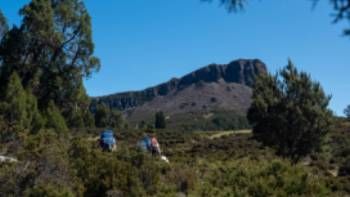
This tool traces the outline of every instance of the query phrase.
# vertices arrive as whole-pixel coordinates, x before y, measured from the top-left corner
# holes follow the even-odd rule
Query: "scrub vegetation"
[[[348,119],[335,117],[328,108],[330,97],[325,94],[320,84],[313,81],[308,74],[298,71],[290,60],[289,64],[275,75],[267,74],[258,76],[252,86],[253,92],[252,102],[247,118],[227,117],[224,112],[213,118],[215,126],[206,129],[203,122],[203,130],[217,130],[223,127],[228,130],[246,128],[239,131],[219,131],[205,132],[183,129],[172,129],[167,126],[167,117],[161,112],[154,114],[155,124],[137,128],[130,128],[120,112],[101,105],[93,108],[82,83],[83,79],[99,69],[100,65],[98,58],[94,54],[90,17],[82,1],[76,0],[32,0],[20,10],[22,21],[20,25],[9,28],[4,15],[0,15],[0,154],[17,159],[7,162],[0,162],[0,196],[52,197],[81,196],[203,196],[254,196],[259,197],[282,196],[350,196],[350,123]],[[168,157],[170,163],[165,162],[158,157],[142,150],[136,143],[147,133],[157,137],[164,155]],[[109,152],[101,150],[97,135],[106,128],[111,128],[115,131],[117,142],[117,150]]]

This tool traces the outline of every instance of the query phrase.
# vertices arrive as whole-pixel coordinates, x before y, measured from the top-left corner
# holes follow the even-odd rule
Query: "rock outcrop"
[[[149,102],[158,97],[162,97],[179,92],[195,84],[203,84],[220,82],[221,84],[226,83],[230,84],[231,83],[239,84],[245,86],[251,87],[253,85],[255,76],[267,73],[266,65],[258,59],[249,60],[245,59],[240,59],[223,65],[217,64],[212,64],[188,74],[180,78],[174,78],[167,82],[141,91],[126,92],[105,96],[93,98],[92,110],[96,104],[101,102],[112,108],[115,108],[124,111],[141,106],[148,102]]]

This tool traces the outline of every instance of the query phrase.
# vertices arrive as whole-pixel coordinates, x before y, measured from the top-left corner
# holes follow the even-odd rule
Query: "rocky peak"
[[[228,64],[211,64],[205,67],[199,69],[180,78],[174,78],[167,82],[141,91],[119,93],[107,96],[99,97],[93,99],[93,106],[97,103],[101,102],[106,104],[112,108],[116,108],[122,111],[128,109],[142,105],[146,102],[150,101],[156,97],[161,96],[165,96],[171,93],[185,89],[193,84],[202,83],[213,83],[221,81],[240,84],[251,87],[253,85],[255,76],[267,73],[266,65],[259,59],[238,59],[240,60],[233,61]]]
[[[243,59],[233,61],[228,64],[221,65],[219,64],[212,64],[195,71],[181,78],[179,84],[179,88],[186,87],[192,84],[200,81],[209,82],[216,82],[221,79],[229,83],[237,83],[245,85],[250,86],[254,83],[254,78],[256,75],[265,74],[267,73],[266,65],[258,59],[251,60]]]

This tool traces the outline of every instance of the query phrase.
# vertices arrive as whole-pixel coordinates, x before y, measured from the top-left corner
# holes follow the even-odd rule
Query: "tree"
[[[46,110],[45,116],[46,118],[46,128],[50,128],[55,130],[57,133],[61,133],[65,134],[68,130],[65,120],[60,111],[53,101],[50,101]]]
[[[1,10],[0,11],[0,41],[2,38],[8,30],[8,26],[6,17],[4,16]]]
[[[105,104],[97,104],[95,115],[95,119],[96,127],[101,127],[99,128],[107,127],[118,128],[122,128],[124,125],[124,120],[122,114],[117,110],[108,108]]]
[[[350,105],[348,105],[344,111],[344,113],[347,119],[350,120]]]
[[[297,162],[300,158],[309,154],[318,149],[325,135],[329,130],[331,125],[332,113],[327,107],[331,98],[325,94],[319,83],[312,81],[310,76],[304,72],[299,72],[290,60],[288,65],[274,76],[266,75],[257,77],[256,82],[253,88],[253,101],[248,113],[248,118],[253,127],[253,133],[255,138],[265,144],[276,148],[279,155],[291,158],[293,162]]]
[[[31,94],[30,90],[24,90],[22,85],[21,80],[15,71],[9,78],[9,80],[1,98],[0,109],[0,115],[7,126],[4,130],[10,133],[8,136],[13,139],[14,136],[18,134],[18,132],[29,131],[32,133],[36,133],[43,127],[45,123],[43,118],[38,108],[36,97]]]
[[[37,98],[31,93],[31,90],[27,90],[26,92],[27,108],[28,118],[30,122],[30,128],[31,133],[36,133],[45,126],[45,121],[40,112],[38,108]]]
[[[166,122],[164,114],[162,111],[160,111],[156,113],[155,116],[155,128],[158,129],[165,129],[166,127]]]
[[[13,140],[17,138],[19,134],[25,131],[30,128],[30,121],[28,117],[27,104],[27,100],[26,93],[22,86],[21,81],[17,73],[13,73],[9,78],[8,86],[6,87],[1,100],[0,109],[0,113],[4,119],[6,123],[7,127],[3,134],[2,139],[6,141]]]
[[[113,128],[122,128],[126,125],[124,125],[124,121],[123,116],[121,112],[115,109],[111,109],[109,113],[110,113],[109,122],[109,126]]]
[[[71,127],[77,128],[90,127],[94,127],[95,125],[94,118],[89,108],[91,101],[91,100],[86,93],[86,91],[83,85],[83,84],[82,80],[79,84],[79,88],[77,90],[73,90],[69,91],[71,95],[70,96],[70,100],[72,101],[67,103],[65,108],[68,109],[66,112],[67,117],[66,118],[67,124]],[[79,101],[79,103],[76,102]]]
[[[72,127],[80,126],[82,121],[76,121],[81,118],[83,120],[90,103],[82,82],[84,77],[89,77],[94,72],[98,70],[100,66],[99,60],[94,55],[94,45],[92,41],[91,20],[82,0],[32,0],[29,4],[25,5],[19,12],[23,17],[22,24],[18,27],[14,27],[7,33],[0,47],[0,62],[3,62],[1,67],[0,86],[6,86],[7,76],[15,70],[22,80],[25,89],[30,88],[34,94],[38,99],[39,107],[43,112],[51,100],[53,101],[67,119],[72,119],[67,121]],[[78,108],[82,110],[75,110]]]
[[[99,104],[96,109],[95,116],[95,121],[96,127],[102,128],[107,126],[108,124],[109,115],[109,111],[108,107],[103,104]]]

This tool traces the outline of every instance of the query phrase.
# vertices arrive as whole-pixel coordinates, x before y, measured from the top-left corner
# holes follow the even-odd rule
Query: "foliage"
[[[244,159],[240,161],[229,162],[224,165],[214,165],[196,191],[193,196],[257,196],[261,197],[276,196],[328,196],[329,194],[327,189],[323,181],[314,179],[299,167],[292,166],[287,162],[279,160],[261,162],[257,165],[248,160]]]
[[[343,196],[350,194],[349,161],[348,155],[350,140],[348,123],[341,122],[335,132],[330,133],[328,144],[330,150],[330,163],[340,167],[340,177],[328,177],[328,167],[291,165],[289,161],[282,160],[275,155],[274,150],[264,146],[247,134],[231,135],[214,138],[210,133],[203,133],[162,130],[156,133],[164,153],[170,160],[170,164],[164,162],[157,157],[142,151],[136,146],[144,131],[128,131],[117,133],[118,147],[117,152],[102,152],[96,140],[97,130],[91,130],[95,123],[99,127],[125,128],[125,123],[120,112],[108,109],[104,106],[98,106],[93,117],[89,110],[90,102],[83,85],[83,79],[99,68],[99,60],[93,56],[94,48],[92,40],[90,19],[82,0],[31,0],[20,12],[24,19],[19,27],[14,27],[7,31],[6,18],[0,13],[0,113],[0,152],[18,158],[18,162],[0,164],[0,196],[143,196],[327,196],[338,193]],[[292,143],[280,147],[289,149],[297,147],[297,152],[287,151],[287,155],[305,153],[318,146],[328,123],[330,114],[326,108],[329,100],[324,94],[320,86],[311,81],[306,74],[297,72],[291,65],[280,73],[284,81],[280,81],[278,77],[264,76],[256,85],[255,100],[251,114],[256,137],[265,140],[263,136],[256,135],[267,132],[272,133],[272,140],[282,139],[279,132],[286,134],[280,142]],[[235,129],[249,126],[245,118],[238,115],[224,115],[228,112],[221,112],[207,118],[193,120],[191,114],[187,114],[182,117],[197,123],[191,128],[216,128]],[[156,128],[165,128],[165,118],[163,113],[159,113],[156,123]],[[221,2],[226,5],[237,3],[243,6],[245,1],[233,0]],[[302,135],[302,141],[295,141],[294,134]],[[233,11],[240,7],[227,7]],[[286,153],[284,148],[279,153]],[[305,126],[305,122],[313,124]],[[280,127],[279,123],[288,128]],[[79,132],[72,132],[72,128]]]
[[[242,116],[232,115],[224,113],[218,113],[214,115],[212,121],[213,124],[212,129],[209,125],[208,129],[211,130],[235,130],[251,128],[248,121],[246,117]]]
[[[349,194],[348,187],[350,182],[348,176],[338,177],[329,177],[316,171],[326,172],[327,169],[320,169],[316,166],[306,167],[300,164],[293,165],[287,160],[283,160],[275,156],[273,150],[263,147],[248,134],[232,135],[215,138],[211,138],[212,133],[188,132],[172,132],[162,131],[157,134],[161,146],[171,163],[169,164],[163,162],[157,157],[140,150],[135,146],[138,140],[142,137],[142,133],[131,131],[118,134],[118,150],[114,152],[103,152],[95,141],[91,141],[89,135],[81,133],[75,136],[65,136],[49,130],[43,130],[35,134],[30,135],[17,155],[20,163],[0,165],[0,196],[146,196],[241,196],[345,196]]]
[[[0,40],[2,39],[4,35],[8,30],[8,26],[7,21],[1,10],[0,11]]]
[[[9,77],[15,70],[21,78],[24,88],[30,90],[38,100],[40,110],[44,111],[52,99],[67,120],[68,126],[73,127],[82,127],[89,115],[87,112],[89,107],[90,101],[83,86],[82,78],[90,76],[91,73],[99,69],[99,62],[97,58],[93,56],[94,50],[94,46],[92,41],[91,24],[91,20],[83,3],[81,0],[32,0],[20,10],[23,20],[19,27],[14,27],[7,32],[0,47],[0,62],[2,63],[0,71],[0,90],[5,88]]]
[[[339,176],[346,177],[350,177],[350,156],[349,158],[350,152],[350,124],[348,121],[342,120],[338,120],[337,122],[337,126],[331,134],[329,141],[329,146],[331,150],[331,157],[330,162],[335,165],[340,167],[339,168]],[[350,186],[350,180],[349,178],[349,182],[345,177],[342,182],[340,183]]]
[[[28,117],[31,125],[29,128],[31,132],[31,133],[35,133],[39,131],[45,126],[45,118],[44,118],[39,110],[38,105],[37,98],[32,94],[30,90],[28,90],[26,91],[27,107]]]
[[[26,93],[22,85],[21,81],[19,77],[15,72],[9,77],[9,82],[4,92],[4,95],[2,95],[1,112],[6,120],[7,120],[7,124],[10,130],[14,133],[19,131],[23,131],[24,129],[29,128],[28,112],[26,109]]]
[[[75,195],[70,191],[69,191],[65,188],[60,188],[55,185],[48,184],[44,183],[43,183],[39,185],[38,185],[31,189],[25,192],[24,196],[29,197],[74,197]]]
[[[350,2],[347,0],[330,0],[333,5],[333,7],[336,13],[335,12],[335,17],[334,22],[336,23],[340,21],[345,19],[346,20],[350,20]],[[344,34],[349,36],[350,34],[350,29],[345,29],[344,32]],[[319,0],[314,0],[317,1]]]
[[[86,142],[77,139],[73,144],[71,151],[71,155],[73,159],[73,165],[78,171],[78,176],[82,181],[86,189],[85,196],[105,196],[105,194],[112,191],[121,193],[130,196],[140,196],[151,195],[155,193],[159,183],[160,168],[156,160],[152,160],[149,155],[144,154],[138,150],[129,150],[121,149],[114,153],[104,153],[99,150],[90,149]]]
[[[350,176],[350,157],[348,156],[342,165],[339,170],[339,174],[342,176]]]
[[[9,77],[9,81],[5,90],[1,96],[2,100],[0,103],[0,113],[4,121],[3,125],[6,125],[1,136],[2,141],[11,141],[17,139],[19,134],[29,130],[33,132],[38,131],[43,125],[43,120],[39,111],[38,111],[36,98],[29,92],[24,90],[20,79],[16,72]]]
[[[247,2],[247,0],[220,0],[220,3],[226,7],[229,12],[236,12],[242,9],[246,6]],[[211,2],[214,0],[200,0],[202,1],[207,2]]]
[[[74,169],[71,168],[67,153],[68,149],[67,143],[60,136],[49,130],[44,130],[36,134],[29,136],[25,142],[22,150],[18,154],[18,158],[21,162],[0,166],[0,195],[3,196],[81,196],[83,189],[79,181],[75,176]]]
[[[347,119],[350,120],[350,104],[349,107],[348,105],[344,111],[344,113]]]
[[[96,107],[95,116],[95,122],[96,126],[102,128],[102,127],[106,127],[108,125],[109,113],[109,108],[106,106],[102,104]]]
[[[115,109],[111,109],[110,114],[109,122],[109,126],[113,128],[122,128],[126,127],[126,123],[121,112]]]
[[[73,128],[75,128],[94,127],[95,124],[93,115],[90,110],[89,107],[91,101],[86,92],[82,82],[81,80],[78,84],[79,84],[78,88],[75,90],[70,90],[72,98],[71,103],[66,104],[67,106],[70,105],[68,108],[69,110],[65,113],[63,114],[67,116],[66,118],[67,124],[68,125]],[[74,100],[79,101],[80,105],[74,102]]]
[[[126,123],[122,115],[119,111],[115,109],[111,109],[106,106],[107,105],[102,104],[98,104],[96,107],[95,116],[95,121],[96,127],[103,128],[107,127],[116,128],[124,128],[126,125]]]
[[[155,116],[155,128],[158,129],[165,129],[166,127],[166,121],[164,113],[161,111],[160,111],[156,113]]]
[[[332,114],[327,108],[330,98],[326,96],[320,84],[312,81],[309,75],[303,72],[299,73],[290,60],[287,67],[274,76],[268,75],[258,77],[253,89],[253,102],[248,114],[248,118],[253,126],[254,137],[267,145],[276,147],[278,154],[286,157],[290,157],[295,163],[302,157],[307,155],[319,149],[321,143],[325,135],[330,129]]]
[[[235,111],[229,110],[214,110],[210,111],[200,111],[184,113],[179,114],[171,116],[170,118],[166,120],[166,124],[167,128],[176,130],[197,131],[202,131],[225,130],[234,130],[247,129],[251,127],[245,115],[240,114]]]
[[[57,107],[53,101],[50,101],[47,108],[45,115],[46,119],[47,119],[46,124],[46,128],[51,128],[55,130],[57,132],[67,133],[68,132],[68,128],[66,124],[65,120],[60,111]]]
[[[343,164],[348,155],[350,155],[350,123],[346,121],[342,120],[335,120],[335,125],[331,132],[329,134],[326,146],[328,146],[330,150],[330,153],[328,153],[330,156],[330,162],[339,166]]]

